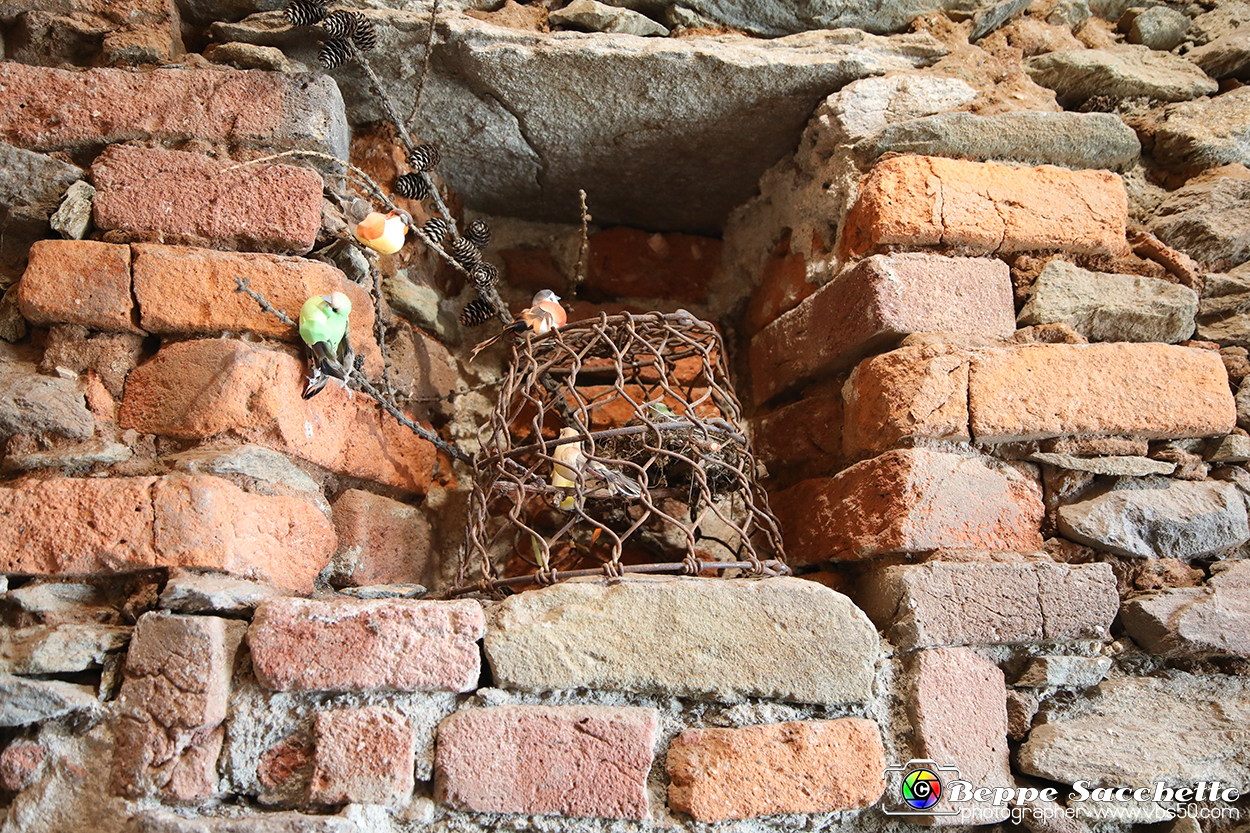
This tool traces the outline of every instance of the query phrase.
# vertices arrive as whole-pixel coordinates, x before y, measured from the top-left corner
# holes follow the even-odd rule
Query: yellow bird
[[[360,243],[382,254],[393,254],[403,247],[409,224],[406,216],[393,212],[384,215],[378,212],[371,212],[355,226],[353,234]]]
[[[643,491],[636,480],[613,470],[602,463],[588,458],[580,441],[565,443],[557,446],[553,452],[554,460],[551,483],[555,487],[565,489],[577,487],[579,471],[587,490],[603,484],[611,494],[633,499],[639,498]],[[569,495],[560,502],[559,508],[566,511],[572,509],[579,495]],[[560,439],[565,440],[580,435],[576,429],[566,427],[561,430]]]

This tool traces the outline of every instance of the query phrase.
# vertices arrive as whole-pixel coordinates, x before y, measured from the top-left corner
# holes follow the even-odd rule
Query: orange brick
[[[34,243],[30,250],[29,264],[18,286],[18,303],[23,316],[35,324],[48,325],[63,323],[80,325],[96,330],[142,333],[135,322],[131,289],[131,254],[128,246],[88,241],[64,241],[45,240]]]
[[[765,465],[769,473],[769,483],[774,489],[779,484],[792,485],[796,480],[834,473],[845,466],[842,452],[843,402],[840,391],[835,387],[826,390],[806,392],[802,400],[750,420],[753,449],[757,459]]]
[[[721,262],[722,244],[720,240],[676,233],[661,234],[623,227],[617,227],[592,235],[589,240],[589,261],[585,287],[616,297],[657,297],[693,303],[704,300]]]

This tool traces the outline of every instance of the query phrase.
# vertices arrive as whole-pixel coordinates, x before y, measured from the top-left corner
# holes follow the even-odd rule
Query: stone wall
[[[368,3],[380,44],[368,60],[408,127],[443,150],[438,177],[458,219],[488,218],[504,297],[518,311],[540,287],[564,294],[573,321],[603,312],[689,309],[721,326],[793,575],[773,578],[647,577],[569,581],[500,598],[441,598],[456,574],[472,471],[395,421],[367,395],[334,386],[303,400],[305,360],[296,331],[237,289],[239,279],[289,316],[311,295],[346,292],[362,372],[403,404],[410,417],[470,455],[498,387],[504,349],[468,356],[497,324],[474,330],[456,321],[473,289],[418,242],[382,257],[343,244],[345,178],[325,158],[349,159],[389,189],[406,162],[374,89],[358,64],[319,71],[314,30],[287,25],[277,0],[0,0],[0,692],[0,832],[165,833],[697,829],[883,831],[959,824],[1044,833],[1224,833],[1250,823],[1250,521],[1250,319],[1250,6],[1244,3],[845,3],[837,14],[792,3],[440,4],[425,74],[428,5]],[[901,767],[928,758],[948,791],[931,816],[902,816]],[[1069,786],[1167,789],[1128,801],[1069,794]],[[579,275],[578,187],[589,192],[589,254]],[[395,200],[421,222],[430,201]],[[957,780],[986,791],[960,801]]]

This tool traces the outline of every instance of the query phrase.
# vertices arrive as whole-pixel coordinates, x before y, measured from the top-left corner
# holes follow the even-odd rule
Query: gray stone
[[[1197,338],[1218,343],[1222,346],[1250,346],[1250,268],[1236,269],[1229,273],[1207,273],[1197,317]]]
[[[255,13],[283,9],[288,0],[176,0],[182,21],[200,25],[208,24],[218,21],[236,21]]]
[[[1017,323],[1021,326],[1064,322],[1091,341],[1176,343],[1193,336],[1199,297],[1194,290],[1159,278],[1087,271],[1063,260],[1051,260],[1035,281],[1032,294],[1018,315]]]
[[[27,253],[32,243],[48,235],[48,220],[71,184],[82,179],[85,174],[82,169],[49,156],[0,143],[0,275],[9,278],[5,284],[21,275],[27,263]]]
[[[1202,587],[1173,588],[1131,599],[1125,603],[1121,612],[1121,620],[1129,636],[1153,654],[1171,657],[1201,658],[1206,657],[1250,657],[1250,562],[1241,561],[1225,565]]]
[[[217,573],[197,573],[179,569],[174,569],[160,597],[160,607],[181,613],[211,613],[227,615],[250,615],[257,605],[268,599],[290,593],[266,584]]]
[[[1191,35],[1195,43],[1202,45],[1214,41],[1250,24],[1250,3],[1245,0],[1221,0],[1212,10],[1194,18],[1191,24]]]
[[[1044,452],[1038,452],[1028,456],[1029,461],[1049,464],[1065,470],[1085,472],[1102,475],[1137,476],[1154,474],[1165,475],[1172,474],[1176,467],[1176,463],[1135,456],[1119,456],[1083,457],[1067,454]]]
[[[50,680],[39,680],[0,674],[0,727],[23,726],[63,716],[72,712],[95,708],[98,704],[94,691],[88,686]]]
[[[1250,87],[1242,87],[1212,98],[1170,106],[1155,133],[1154,157],[1157,162],[1169,167],[1196,167],[1207,168],[1234,163],[1250,166]]]
[[[626,34],[645,37],[653,36],[666,37],[669,33],[668,29],[638,12],[601,3],[596,0],[574,0],[566,6],[549,14],[548,21],[550,25],[596,32]]]
[[[107,654],[123,650],[129,642],[132,628],[125,625],[79,624],[40,625],[23,628],[0,628],[0,674],[37,675],[71,673],[102,667]]]
[[[1250,26],[1234,31],[1207,44],[1190,51],[1185,57],[1199,66],[1207,74],[1215,79],[1235,78],[1243,81],[1250,80]]]
[[[167,459],[179,470],[194,473],[212,474],[231,480],[251,492],[265,495],[296,496],[314,502],[323,513],[330,514],[329,505],[324,495],[321,483],[283,454],[258,445],[245,444],[225,449],[198,449],[171,455]]]
[[[853,82],[825,99],[816,110],[804,132],[799,158],[805,162],[803,148],[819,156],[826,156],[839,145],[860,143],[875,137],[891,125],[952,110],[970,102],[976,97],[976,90],[963,80],[937,75],[914,73],[903,73],[894,75],[868,78]]]
[[[239,69],[252,69],[287,72],[309,72],[309,67],[299,62],[288,59],[280,48],[235,42],[224,44],[214,44],[205,49],[204,56],[213,63],[229,65]]]
[[[1133,17],[1127,28],[1126,38],[1129,43],[1144,45],[1155,50],[1169,52],[1184,41],[1190,27],[1190,19],[1180,11],[1164,6],[1151,6]]]
[[[418,584],[386,584],[384,585],[375,585],[339,588],[337,592],[343,595],[359,599],[374,599],[397,598],[415,599],[425,597],[428,592],[427,588]]]
[[[50,219],[50,227],[65,239],[83,240],[91,227],[93,198],[96,192],[95,188],[87,182],[80,180],[69,186],[59,206]]]
[[[1036,83],[1054,90],[1060,103],[1069,108],[1077,107],[1093,96],[1105,96],[1119,99],[1135,97],[1145,97],[1167,102],[1184,101],[1216,93],[1218,84],[1185,58],[1136,45],[1110,49],[1094,49],[1053,52],[1025,59],[1025,69]]]
[[[1238,389],[1235,399],[1237,414],[1237,422],[1238,426],[1246,430],[1250,430],[1250,382],[1243,380]]]
[[[1234,485],[1213,481],[1182,481],[1152,476],[1144,478],[1119,478],[1105,491],[1059,508],[1057,516],[1059,531],[1070,540],[1123,556],[1191,559],[1240,545],[1250,539],[1245,503]]]
[[[975,42],[1006,24],[1022,13],[1028,6],[1031,0],[1001,0],[1001,1],[975,14],[973,28],[968,38],[970,42]]]
[[[1075,169],[1123,169],[1136,163],[1140,156],[1140,143],[1135,132],[1114,114],[1026,111],[985,115],[962,112],[942,113],[889,125],[872,138],[860,142],[855,149],[857,157],[866,162],[888,152],[972,159],[977,161],[1010,160],[1033,164],[1053,164]]]
[[[76,439],[86,439],[95,432],[95,419],[87,408],[82,387],[77,381],[43,376],[36,373],[33,366],[22,363],[7,363],[0,361],[0,438],[6,438],[15,434],[36,434],[49,433]]]
[[[1219,169],[1192,181],[1167,196],[1147,228],[1170,247],[1178,249],[1212,269],[1222,269],[1250,260],[1250,171],[1245,166],[1234,165]]]
[[[492,610],[484,645],[497,686],[528,691],[548,691],[584,687],[633,692],[651,692],[733,702],[753,697],[826,704],[865,702],[870,699],[878,641],[875,628],[847,597],[812,582],[791,578],[759,580],[630,577],[620,582],[572,581],[510,597]]]
[[[1092,15],[1089,3],[1085,0],[1061,0],[1047,13],[1046,20],[1047,24],[1064,26],[1074,32],[1078,31],[1088,22]]]
[[[979,560],[968,562],[929,561],[923,564],[887,567],[875,573],[871,582],[865,582],[857,601],[894,644],[905,650],[943,646],[1038,643],[1082,639],[1108,639],[1108,629],[1117,612],[1119,602],[1114,575],[1109,564],[1063,564],[1039,560],[988,562]]]
[[[113,465],[130,459],[133,455],[133,451],[125,445],[97,438],[93,438],[84,442],[65,447],[27,453],[8,453],[4,458],[3,464],[5,469],[21,471],[44,469],[77,470],[89,468],[96,465]]]
[[[126,833],[364,833],[370,828],[363,828],[353,820],[340,815],[312,815],[295,812],[260,813],[251,812],[239,817],[219,816],[189,816],[162,809],[141,811],[134,816]]]
[[[669,7],[664,11],[665,21],[670,28],[713,28],[718,26],[717,22],[681,5],[674,5]]]
[[[1200,781],[1217,781],[1244,793],[1250,785],[1250,759],[1245,742],[1245,728],[1250,718],[1250,678],[1235,676],[1205,676],[1169,671],[1155,677],[1122,677],[1100,683],[1095,697],[1078,699],[1066,708],[1052,710],[1047,723],[1035,725],[1019,752],[1018,765],[1023,772],[1070,784],[1080,779],[1103,785],[1149,785],[1157,781],[1190,787]]]
[[[1095,686],[1103,680],[1112,665],[1112,660],[1108,657],[1089,657],[1060,655],[1034,657],[1014,685],[1025,688],[1063,687],[1078,688],[1087,688]]]
[[[14,284],[0,295],[0,339],[12,343],[20,340],[26,336],[28,329],[26,320],[22,315],[17,302],[18,285]],[[0,264],[0,278],[4,277],[4,267]]]
[[[1250,461],[1250,436],[1243,434],[1231,434],[1211,441],[1204,452],[1203,457],[1207,462],[1232,464]]]
[[[788,0],[684,0],[684,4],[698,12],[729,26],[767,37],[772,37],[819,29],[852,28],[879,34],[902,31],[919,15],[942,8],[961,7],[959,0],[848,0],[844,2],[795,3]]]
[[[411,282],[404,274],[383,277],[383,290],[388,303],[395,312],[420,327],[432,333],[445,343],[454,343],[459,341],[460,326],[455,316],[441,308],[442,295],[430,286]]]

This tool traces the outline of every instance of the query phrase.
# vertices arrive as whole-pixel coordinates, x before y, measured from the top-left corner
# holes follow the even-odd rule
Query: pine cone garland
[[[495,314],[493,307],[481,298],[469,302],[463,309],[459,319],[461,324],[466,327],[477,327],[489,321]]]
[[[322,23],[322,28],[329,39],[351,38],[357,30],[358,15],[353,12],[342,10],[335,10],[326,15]]]
[[[431,171],[439,162],[441,156],[436,146],[429,144],[424,144],[414,148],[408,156],[408,163],[415,170],[425,172]]]
[[[426,221],[423,227],[423,231],[435,242],[441,244],[450,231],[450,223],[442,217],[435,217]]]
[[[458,237],[453,240],[450,247],[450,253],[454,259],[466,268],[470,268],[480,261],[481,254],[477,247],[464,238]]]
[[[327,4],[321,0],[291,0],[284,10],[284,14],[289,23],[294,26],[310,25],[320,22],[327,14]]]
[[[333,69],[352,60],[351,52],[345,39],[329,39],[323,45],[318,56],[318,61],[323,68],[327,70]]]
[[[358,48],[363,51],[373,50],[377,45],[377,36],[374,23],[356,11],[356,28],[352,38]]]
[[[393,189],[401,196],[413,200],[419,200],[428,195],[428,188],[423,176],[418,173],[406,173],[396,178]]]
[[[499,280],[499,271],[494,265],[487,262],[479,262],[472,267],[469,272],[469,277],[473,284],[479,291],[487,289],[496,285]]]
[[[468,225],[463,236],[479,249],[484,249],[489,245],[491,234],[489,226],[486,222],[480,219],[474,219]]]

